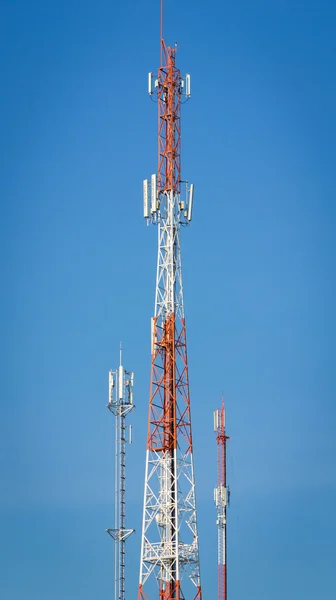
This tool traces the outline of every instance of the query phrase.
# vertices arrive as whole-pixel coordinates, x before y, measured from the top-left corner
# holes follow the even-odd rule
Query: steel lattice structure
[[[225,429],[225,415],[224,398],[222,401],[222,407],[214,412],[214,429],[216,433],[218,452],[218,482],[217,486],[214,490],[214,498],[217,509],[218,548],[218,600],[227,600],[227,537],[226,533],[227,521],[226,517],[227,511],[227,507],[230,497],[230,491],[227,486],[226,477],[226,443],[229,438],[226,434]]]
[[[126,444],[131,442],[131,426],[126,426],[126,416],[131,412],[134,407],[133,400],[133,392],[134,374],[125,370],[122,364],[122,355],[120,349],[120,365],[115,372],[109,371],[109,403],[106,405],[115,417],[115,519],[114,528],[106,530],[115,542],[114,567],[114,600],[125,600],[125,544],[126,540],[134,531],[134,529],[126,529]]]
[[[160,600],[191,598],[201,599],[201,589],[192,438],[185,317],[184,310],[180,238],[180,225],[188,225],[191,219],[193,188],[186,183],[186,200],[181,199],[181,160],[180,152],[181,138],[180,121],[181,99],[186,100],[190,95],[190,76],[183,79],[175,63],[177,47],[167,47],[163,39],[161,26],[161,65],[156,79],[149,73],[149,93],[158,100],[158,174],[151,177],[151,205],[149,210],[148,190],[149,180],[144,180],[144,216],[158,227],[158,253],[154,317],[152,321],[151,344],[151,374],[141,551],[138,600],[152,599],[158,594]]]

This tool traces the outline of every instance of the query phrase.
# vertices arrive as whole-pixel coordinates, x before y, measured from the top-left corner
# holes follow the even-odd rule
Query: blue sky
[[[165,0],[165,35],[167,43],[179,42],[178,62],[182,72],[192,73],[192,98],[182,113],[182,174],[195,184],[194,220],[182,240],[202,575],[205,600],[216,595],[216,533],[213,488],[216,483],[216,445],[211,416],[225,391],[229,436],[228,477],[232,491],[229,518],[229,600],[316,600],[333,600],[336,484],[335,451],[335,215],[336,6],[330,1],[268,0],[212,2]],[[145,226],[142,216],[142,180],[156,170],[156,108],[146,95],[147,73],[158,68],[158,0],[149,2],[2,0],[0,25],[1,63],[1,319],[0,526],[1,532],[0,597],[9,600],[81,600],[112,598],[112,541],[103,530],[113,525],[113,419],[106,409],[108,370],[118,365],[119,340],[123,341],[125,366],[135,372],[134,442],[128,453],[128,526],[137,530],[128,543],[128,599],[135,597],[137,589],[150,363],[150,318],[153,312],[156,253],[156,230]]]

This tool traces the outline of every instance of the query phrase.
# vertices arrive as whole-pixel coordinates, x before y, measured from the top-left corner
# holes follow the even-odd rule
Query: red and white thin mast
[[[162,5],[161,1],[160,49],[161,65],[155,78],[151,72],[148,79],[148,92],[158,102],[158,172],[144,182],[144,215],[148,223],[152,223],[158,226],[158,254],[154,316],[152,320],[151,343],[151,374],[141,551],[138,600],[181,600],[201,600],[201,590],[193,456],[186,335],[180,242],[180,228],[189,224],[192,216],[193,185],[184,184],[185,194],[181,194],[181,103],[190,97],[190,75],[183,78],[176,64],[176,47],[167,46],[162,35]]]
[[[217,446],[218,450],[218,483],[214,490],[214,499],[217,509],[218,548],[218,600],[227,600],[227,537],[226,532],[227,520],[226,516],[227,512],[227,508],[230,498],[230,491],[227,486],[226,473],[226,441],[230,438],[226,435],[225,428],[225,416],[224,397],[222,400],[222,407],[218,409],[214,412],[214,429],[216,433]]]

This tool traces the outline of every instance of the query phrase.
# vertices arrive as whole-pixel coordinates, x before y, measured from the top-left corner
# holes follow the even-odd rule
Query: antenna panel
[[[217,410],[215,411],[214,412],[214,431],[217,431],[219,425],[218,424],[218,410]]]
[[[153,93],[153,74],[154,73],[150,72],[148,74],[148,91],[149,95],[152,95]]]
[[[188,213],[188,221],[191,221],[192,219],[193,198],[194,194],[194,184],[190,184],[189,193]]]
[[[156,174],[153,174],[151,177],[151,213],[155,213],[157,209],[157,191]]]
[[[123,386],[124,374],[124,370],[123,366],[120,366],[118,370],[118,377],[119,375],[118,384],[118,396],[121,401],[123,398],[123,391],[124,393]]]
[[[111,371],[109,371],[109,403],[112,404],[113,402],[113,393],[114,383],[113,372]]]
[[[190,74],[186,74],[186,96],[189,97],[190,97],[191,93],[191,83]]]
[[[147,179],[143,181],[143,191],[144,211],[144,217],[147,218],[149,217],[148,195],[148,191],[149,183]]]
[[[151,353],[153,356],[154,352],[154,348],[155,342],[154,338],[155,334],[154,319],[152,316],[151,321]]]

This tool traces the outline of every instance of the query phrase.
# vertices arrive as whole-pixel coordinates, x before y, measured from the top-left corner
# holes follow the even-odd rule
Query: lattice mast
[[[120,364],[116,371],[109,371],[109,401],[107,406],[110,411],[115,417],[115,517],[114,528],[106,530],[115,542],[114,565],[114,600],[125,600],[125,543],[127,539],[135,530],[126,528],[126,444],[132,442],[132,432],[131,425],[126,426],[126,417],[134,409],[133,398],[133,392],[134,374],[126,370],[122,365],[122,352],[120,347]]]
[[[201,599],[201,590],[195,488],[185,320],[183,294],[180,240],[181,225],[188,225],[192,217],[193,186],[181,181],[181,103],[190,97],[190,75],[182,78],[176,63],[177,46],[166,46],[162,33],[162,2],[161,15],[160,49],[161,65],[155,78],[151,72],[148,79],[148,92],[158,102],[158,173],[144,181],[144,215],[148,223],[155,223],[158,227],[158,253],[154,317],[151,330],[151,374],[141,552],[138,600],[153,599],[159,595],[159,600]],[[181,198],[181,183],[185,184],[185,196]]]
[[[214,412],[214,429],[216,434],[218,453],[218,484],[214,491],[214,499],[217,511],[218,547],[218,600],[227,600],[227,537],[226,533],[227,521],[227,508],[230,498],[230,491],[227,486],[226,475],[226,443],[229,438],[226,434],[225,429],[225,416],[224,397],[222,400],[222,407],[218,409]]]

